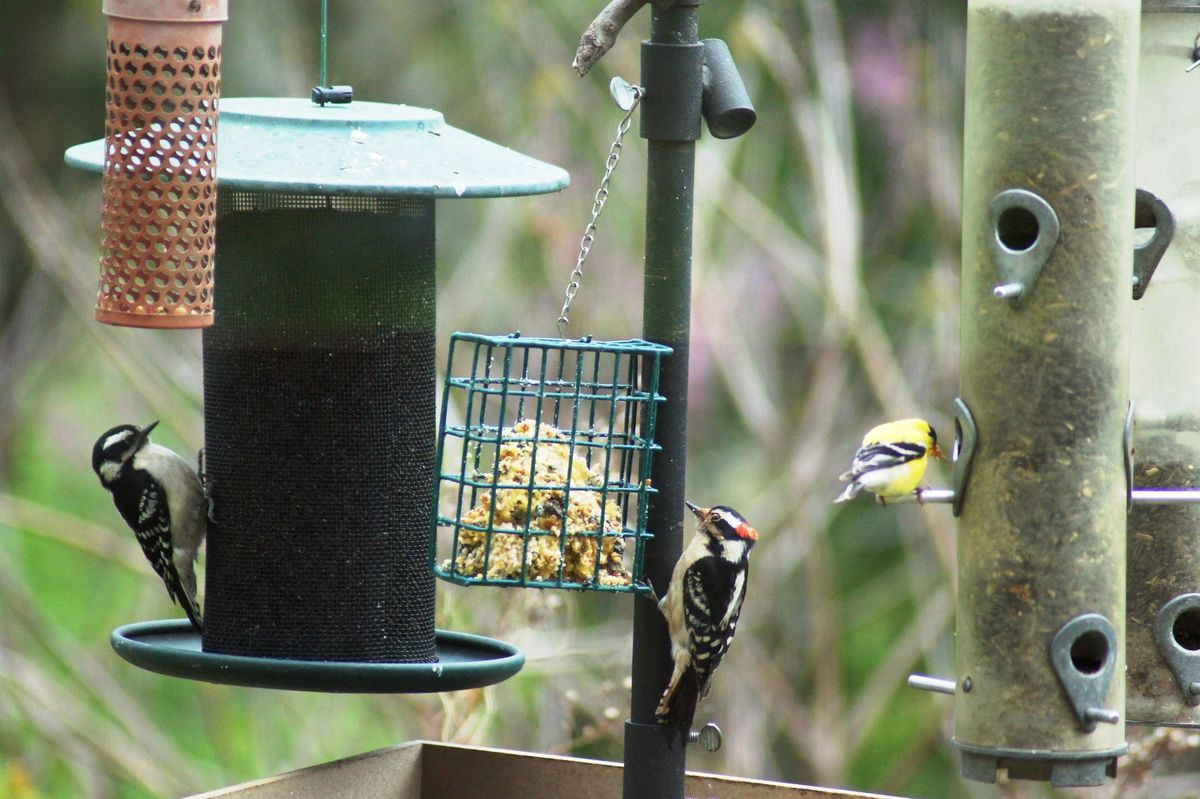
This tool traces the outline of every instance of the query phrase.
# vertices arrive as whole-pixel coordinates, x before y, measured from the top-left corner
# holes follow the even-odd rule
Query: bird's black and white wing
[[[166,492],[161,483],[139,470],[133,470],[126,481],[113,489],[114,494],[128,494],[124,501],[118,501],[116,505],[127,523],[133,529],[145,556],[158,576],[162,579],[171,600],[181,606],[198,629],[202,627],[201,615],[194,598],[183,581],[176,567],[172,542],[172,520]]]
[[[701,698],[707,693],[710,676],[728,650],[735,631],[745,593],[748,568],[737,570],[721,558],[711,557],[698,560],[685,573],[684,611],[690,633],[689,648],[693,666],[696,670]]]
[[[856,479],[864,474],[901,465],[925,456],[927,450],[922,444],[907,442],[897,442],[893,443],[880,443],[862,446],[856,453],[852,462],[851,469],[841,475],[839,479],[843,481]]]

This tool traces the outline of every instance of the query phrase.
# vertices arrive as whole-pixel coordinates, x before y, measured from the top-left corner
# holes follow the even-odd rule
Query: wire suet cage
[[[665,399],[657,392],[660,361],[672,349],[640,340],[596,342],[589,338],[568,340],[455,333],[451,338],[437,451],[438,487],[435,498],[431,555],[435,575],[457,584],[518,586],[643,593],[642,556],[647,539],[647,496],[653,491],[650,476],[657,406]]]

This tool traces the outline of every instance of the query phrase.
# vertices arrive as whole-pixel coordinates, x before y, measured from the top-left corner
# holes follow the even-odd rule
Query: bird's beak
[[[706,510],[689,501],[685,500],[686,507],[701,520],[705,516]]]
[[[934,443],[930,451],[930,455],[935,458],[946,460],[947,458],[944,452],[942,451],[937,443]]]
[[[137,437],[137,445],[134,449],[135,451],[143,446],[148,439],[151,431],[159,424],[159,420],[154,420],[141,429]]]

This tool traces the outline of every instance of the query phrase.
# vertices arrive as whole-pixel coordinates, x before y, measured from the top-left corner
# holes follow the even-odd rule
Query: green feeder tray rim
[[[117,654],[132,665],[164,675],[235,686],[338,693],[425,693],[461,690],[496,684],[516,674],[524,665],[525,655],[516,646],[481,636],[437,629],[435,643],[438,661],[429,663],[397,663],[312,661],[222,654],[202,651],[200,635],[186,618],[127,624],[112,631],[110,643]]]

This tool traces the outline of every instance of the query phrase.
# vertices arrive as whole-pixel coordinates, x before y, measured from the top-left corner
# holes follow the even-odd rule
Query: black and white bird
[[[658,604],[667,621],[672,647],[673,673],[656,711],[660,723],[687,732],[692,725],[697,704],[708,692],[712,675],[728,649],[733,638],[747,588],[749,554],[759,535],[737,511],[725,506],[702,508],[688,501],[687,506],[699,520],[698,531],[675,565],[668,590]]]
[[[159,422],[155,421],[141,428],[131,425],[118,425],[100,436],[93,448],[92,465],[103,486],[111,492],[117,509],[135,534],[145,555],[164,584],[171,599],[181,605],[197,631],[202,629],[202,618],[197,599],[197,584],[194,563],[206,533],[207,503],[200,479],[189,463],[174,451],[149,441],[149,434]]]

